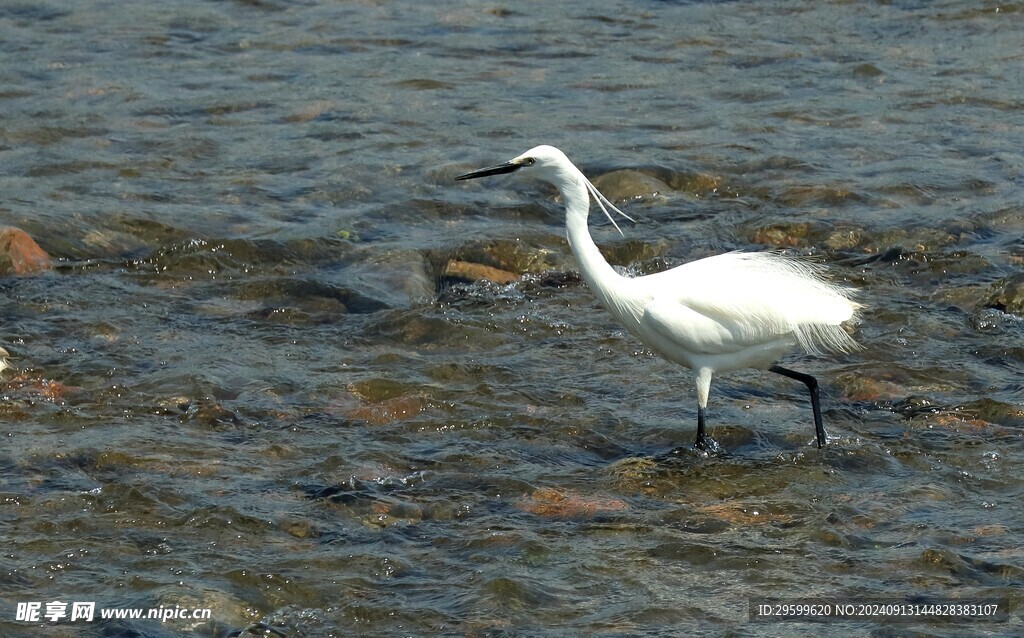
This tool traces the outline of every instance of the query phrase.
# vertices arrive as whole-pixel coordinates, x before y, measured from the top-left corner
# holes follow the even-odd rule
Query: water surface
[[[802,635],[823,625],[750,623],[746,607],[753,596],[1006,598],[1021,605],[1024,319],[996,299],[1024,261],[1023,33],[1017,5],[950,2],[594,2],[581,6],[460,2],[271,2],[25,3],[0,7],[0,222],[27,230],[56,261],[44,275],[0,278],[5,308],[0,343],[17,356],[2,378],[0,633],[11,636]],[[690,452],[696,412],[690,373],[655,357],[615,325],[582,284],[563,236],[560,205],[549,188],[511,178],[455,184],[458,173],[505,160],[541,142],[559,146],[593,178],[620,169],[641,171],[666,185],[621,204],[639,222],[620,235],[594,215],[594,236],[612,261],[634,273],[652,272],[725,250],[780,248],[820,260],[867,305],[854,355],[786,360],[822,381],[830,447],[817,451],[804,390],[777,375],[746,371],[715,379],[709,410],[711,432],[728,452],[707,459]],[[207,608],[211,620],[15,621],[18,602],[95,601],[98,608]],[[828,627],[850,635],[1018,635],[1021,617],[999,624],[835,622]],[[505,285],[450,276],[453,259],[523,276]]]

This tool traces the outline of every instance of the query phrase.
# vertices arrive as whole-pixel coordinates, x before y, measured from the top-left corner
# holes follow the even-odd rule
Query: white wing
[[[859,304],[848,299],[851,291],[822,280],[821,267],[812,263],[788,258],[776,253],[752,253],[732,252],[692,262],[665,272],[641,278],[651,297],[640,322],[663,337],[694,353],[730,353],[792,335],[808,352],[849,351],[859,347],[839,325],[855,317]]]

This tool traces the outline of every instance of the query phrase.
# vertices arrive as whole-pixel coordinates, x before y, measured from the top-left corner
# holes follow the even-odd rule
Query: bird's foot
[[[720,445],[713,439],[705,434],[699,434],[694,444],[694,448],[699,452],[707,454],[713,454],[721,451]]]

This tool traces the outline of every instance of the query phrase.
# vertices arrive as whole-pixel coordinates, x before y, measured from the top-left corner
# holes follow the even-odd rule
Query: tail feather
[[[794,327],[794,333],[802,348],[810,354],[818,355],[829,352],[848,353],[864,348],[852,338],[841,325],[813,323],[814,324],[799,324]]]

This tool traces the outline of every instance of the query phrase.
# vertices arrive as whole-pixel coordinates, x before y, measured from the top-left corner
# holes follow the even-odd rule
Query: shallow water
[[[0,6],[0,222],[27,230],[57,262],[47,274],[0,279],[5,303],[0,343],[17,357],[2,377],[0,633],[5,636],[796,635],[823,627],[854,635],[1017,635],[1021,632],[1024,428],[1024,318],[993,298],[1024,261],[1024,120],[1021,10],[996,3],[596,2],[581,6],[392,2],[29,3]],[[855,335],[866,349],[848,356],[786,360],[820,379],[831,446],[817,451],[804,391],[786,379],[752,371],[716,378],[709,408],[711,432],[727,452],[706,459],[686,450],[695,432],[695,402],[688,372],[656,358],[614,324],[576,277],[551,189],[513,178],[454,184],[455,174],[510,158],[540,142],[560,146],[592,177],[631,168],[662,180],[668,188],[621,204],[638,221],[621,236],[593,215],[594,236],[615,263],[642,274],[726,250],[778,247],[827,262],[837,280],[858,287],[867,309]],[[780,597],[1009,599],[1015,609],[1005,623],[831,621],[817,625],[751,623],[750,598]],[[211,619],[17,622],[18,602],[94,601],[99,608],[210,609]],[[525,275],[504,285],[445,275],[451,259]]]

